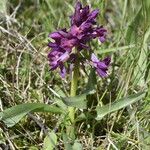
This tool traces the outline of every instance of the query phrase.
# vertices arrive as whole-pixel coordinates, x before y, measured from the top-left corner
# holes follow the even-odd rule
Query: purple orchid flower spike
[[[66,70],[65,66],[74,65],[75,61],[75,59],[78,59],[79,54],[81,50],[89,50],[90,52],[90,48],[87,43],[91,41],[93,39],[98,38],[102,44],[106,40],[106,36],[107,30],[102,27],[104,26],[97,26],[97,24],[96,19],[99,13],[99,9],[93,10],[91,12],[91,8],[88,6],[83,7],[79,0],[76,4],[74,13],[71,17],[71,25],[69,29],[62,29],[54,32],[49,35],[49,37],[54,40],[47,45],[52,49],[50,50],[48,57],[51,69],[52,70],[59,68],[61,77],[65,77],[66,71]],[[93,63],[93,64],[96,69],[97,73],[102,77],[106,77],[108,68],[110,62],[110,58],[107,58],[100,62],[94,54],[93,53],[91,59]],[[74,47],[78,51],[76,52],[73,51]],[[81,60],[79,61],[83,61],[85,60]],[[64,64],[67,63],[67,65]]]
[[[92,54],[91,59],[91,60],[93,64],[94,68],[96,68],[96,70],[99,76],[104,77],[108,76],[107,75],[107,71],[111,60],[110,57],[105,58],[103,61],[99,61],[95,54]]]

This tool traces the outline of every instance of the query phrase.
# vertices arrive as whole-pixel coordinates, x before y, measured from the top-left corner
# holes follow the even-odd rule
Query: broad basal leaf
[[[7,126],[7,127],[11,127],[13,126],[21,120],[24,116],[30,112],[46,112],[57,113],[61,114],[59,113],[64,113],[64,111],[59,108],[55,106],[51,106],[47,104],[39,103],[24,103],[26,104],[22,104],[15,106],[14,106],[5,110],[2,112],[0,112],[0,120],[4,122]]]

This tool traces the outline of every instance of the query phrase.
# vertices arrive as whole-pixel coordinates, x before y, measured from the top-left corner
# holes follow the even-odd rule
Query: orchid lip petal
[[[69,54],[70,53],[66,52],[60,57],[59,58],[58,60],[62,62],[64,62],[69,58]]]
[[[99,61],[97,64],[98,67],[102,69],[107,69],[107,64],[106,66],[105,62]]]
[[[95,54],[93,53],[92,52],[91,60],[94,62],[99,62],[99,61]]]
[[[54,32],[50,34],[49,37],[53,39],[61,38],[61,34],[60,36],[59,32]]]
[[[60,76],[63,78],[65,78],[66,74],[66,67],[65,69],[64,65],[60,65]]]
[[[99,69],[95,70],[97,71],[98,75],[102,77],[102,78],[107,76],[107,73],[106,72]]]

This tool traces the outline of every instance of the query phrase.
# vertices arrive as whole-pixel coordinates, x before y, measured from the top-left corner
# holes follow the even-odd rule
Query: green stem
[[[75,65],[74,69],[72,73],[72,78],[71,85],[70,96],[72,97],[76,96],[77,86],[79,74],[79,66],[78,59],[75,63]],[[74,121],[75,113],[75,109],[73,107],[69,107],[69,117],[71,121],[72,124]]]

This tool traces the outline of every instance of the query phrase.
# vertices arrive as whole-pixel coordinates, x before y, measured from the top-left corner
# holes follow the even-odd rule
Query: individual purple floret
[[[58,50],[63,49],[65,51],[71,52],[72,48],[77,44],[77,39],[72,37],[72,36],[68,31],[67,33],[66,29],[62,29],[64,30],[60,30],[52,33],[48,36],[54,40],[54,44],[53,42],[49,42],[48,46],[51,48],[60,51]]]
[[[94,38],[99,37],[99,39],[101,42],[101,43],[105,42],[106,38],[106,36],[107,30],[105,29],[101,26],[102,27],[97,27],[94,31],[92,35],[93,35]]]
[[[51,70],[55,70],[58,66],[60,69],[60,74],[62,78],[64,78],[66,73],[66,70],[64,66],[64,62],[69,58],[69,53],[67,52],[63,52],[55,50],[53,50],[48,54],[48,58],[50,63]]]
[[[111,60],[110,57],[105,58],[103,61],[99,61],[95,54],[92,54],[91,58],[92,64],[94,67],[95,69],[96,67],[96,70],[99,76],[104,77],[108,76],[107,75],[107,71]]]

